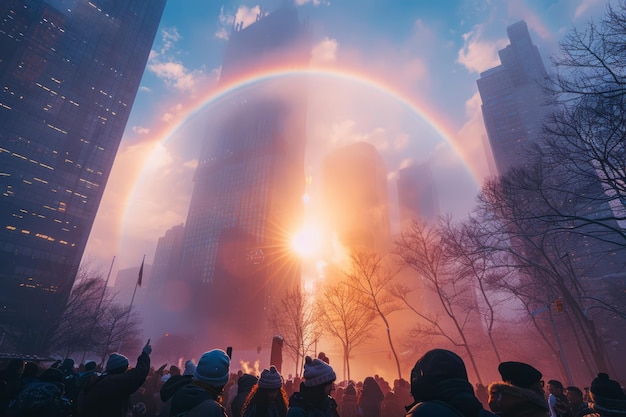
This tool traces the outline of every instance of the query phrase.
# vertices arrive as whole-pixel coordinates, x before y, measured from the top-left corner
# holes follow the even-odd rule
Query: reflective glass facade
[[[265,314],[284,289],[300,283],[299,263],[289,251],[290,236],[301,224],[303,212],[302,197],[305,185],[304,158],[306,127],[306,85],[302,76],[289,79],[278,79],[240,91],[221,104],[220,109],[226,116],[208,129],[196,174],[185,230],[182,260],[186,280],[192,285],[195,300],[191,303],[189,324],[200,321],[197,325],[206,328],[207,319],[214,335],[213,344],[217,333],[227,343],[256,347],[271,340],[271,334],[267,334]],[[271,66],[307,67],[310,50],[308,26],[300,21],[295,6],[287,6],[269,14],[261,13],[255,23],[245,28],[235,27],[226,47],[220,81],[225,84]]]
[[[482,114],[498,173],[493,173],[501,175],[512,166],[524,160],[524,146],[537,140],[544,117],[547,113],[546,96],[542,88],[546,75],[546,71],[538,50],[531,40],[527,25],[523,20],[508,27],[507,33],[511,43],[499,52],[501,64],[482,73],[477,83],[482,101]]]
[[[0,323],[8,334],[19,336],[16,348],[23,353],[41,353],[45,350],[46,330],[52,327],[72,285],[137,91],[166,0],[5,0],[0,3]]]

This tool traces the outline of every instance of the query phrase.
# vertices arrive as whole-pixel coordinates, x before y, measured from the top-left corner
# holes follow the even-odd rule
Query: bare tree
[[[478,309],[483,320],[491,346],[498,362],[502,362],[500,354],[495,342],[493,332],[497,319],[500,316],[496,308],[506,300],[498,297],[494,292],[492,283],[497,280],[506,282],[510,275],[511,269],[498,267],[492,258],[494,254],[483,244],[480,225],[476,218],[470,217],[464,223],[456,225],[449,221],[443,223],[446,230],[447,246],[449,255],[455,258],[460,270],[461,276],[471,278],[481,299],[480,305]]]
[[[385,258],[379,254],[360,251],[356,251],[350,254],[351,262],[351,269],[343,272],[347,278],[346,284],[355,291],[359,292],[364,296],[365,306],[370,309],[381,319],[385,326],[388,343],[394,357],[397,366],[398,378],[402,379],[401,367],[399,359],[391,337],[391,327],[388,318],[389,315],[396,311],[403,309],[403,306],[389,291],[398,272],[397,268],[392,268],[389,264],[385,263]]]
[[[468,330],[467,326],[472,314],[472,308],[467,304],[468,293],[472,288],[465,277],[458,275],[462,271],[455,262],[454,258],[450,256],[446,242],[445,229],[441,223],[429,224],[421,221],[415,220],[396,242],[395,252],[399,255],[405,265],[415,271],[423,281],[427,290],[431,291],[440,306],[444,320],[440,316],[437,312],[422,311],[410,303],[408,296],[415,288],[401,284],[394,286],[393,294],[400,300],[413,312],[427,323],[430,327],[415,330],[442,336],[455,346],[462,348],[467,354],[478,381],[482,382],[473,352],[468,339]],[[444,321],[451,324],[452,331],[443,325]]]
[[[317,302],[317,313],[320,319],[320,324],[325,331],[341,343],[343,354],[344,378],[350,379],[350,355],[354,348],[368,341],[371,337],[375,326],[374,322],[375,314],[372,309],[365,307],[366,301],[361,293],[353,290],[343,282],[327,285]]]
[[[595,325],[585,312],[588,297],[587,290],[580,280],[581,273],[585,273],[584,269],[596,269],[603,256],[610,257],[612,246],[590,245],[579,234],[577,228],[578,222],[571,219],[569,228],[563,227],[563,223],[543,221],[545,214],[552,211],[552,207],[579,204],[572,194],[566,195],[559,191],[553,191],[559,178],[550,177],[544,169],[546,160],[539,158],[526,167],[513,169],[500,179],[486,183],[479,198],[478,210],[481,214],[482,235],[489,237],[483,241],[486,247],[503,255],[501,259],[510,262],[508,266],[517,270],[525,277],[515,284],[517,297],[521,286],[531,290],[524,292],[524,303],[530,306],[529,310],[548,307],[556,299],[561,299],[568,307],[565,316],[583,361],[588,353],[598,370],[607,369],[606,351],[602,339],[595,329]],[[503,288],[512,288],[508,282]],[[619,306],[611,306],[617,311]]]
[[[58,328],[51,338],[49,348],[51,353],[59,353],[68,358],[73,353],[92,350],[98,342],[92,337],[91,330],[97,322],[98,313],[97,308],[100,299],[103,295],[104,287],[105,283],[100,277],[81,275],[79,270],[79,280],[77,280],[73,288],[67,303]]]
[[[552,206],[552,210],[563,220],[574,220],[577,224],[577,232],[605,241],[617,242],[626,247],[626,230],[618,223],[626,220],[626,132],[626,69],[624,65],[626,54],[623,45],[626,34],[626,2],[622,1],[614,7],[609,3],[604,17],[598,22],[591,21],[581,30],[574,28],[561,43],[559,53],[552,59],[557,71],[551,78],[550,88],[558,108],[545,126],[546,148],[556,163],[554,169],[565,165],[567,172],[566,187],[577,199],[586,201],[599,209],[595,211],[573,210],[571,205]],[[606,210],[609,205],[613,210]]]
[[[98,329],[97,333],[99,342],[97,347],[102,363],[109,354],[118,350],[118,346],[122,345],[121,351],[132,351],[138,349],[141,343],[138,336],[141,319],[138,312],[128,306],[122,306],[116,303],[108,303],[101,311],[98,322]]]
[[[271,311],[270,318],[270,323],[274,331],[283,337],[284,345],[285,349],[289,355],[295,362],[296,375],[299,375],[304,362],[305,357],[312,347],[320,338],[320,328],[317,322],[319,317],[315,314],[314,306],[310,303],[306,294],[301,288],[295,288],[288,291],[286,295],[276,307]]]

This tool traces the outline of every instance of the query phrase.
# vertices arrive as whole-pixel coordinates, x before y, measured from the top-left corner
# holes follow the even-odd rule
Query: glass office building
[[[532,42],[527,25],[524,21],[520,21],[506,28],[510,44],[498,52],[501,64],[480,74],[477,84],[482,101],[482,113],[491,148],[499,175],[503,174],[511,167],[525,161],[525,147],[538,140],[542,124],[550,109],[547,105],[547,97],[542,87],[547,77],[546,71],[538,49]]]
[[[302,222],[303,208],[302,198],[305,187],[304,158],[306,127],[306,84],[304,78],[296,76],[276,79],[254,85],[232,95],[215,110],[225,115],[208,127],[195,178],[183,243],[182,266],[185,278],[193,287],[194,300],[190,305],[188,325],[199,326],[210,331],[213,344],[217,336],[226,343],[255,348],[261,344],[271,342],[271,334],[266,325],[267,312],[285,290],[301,283],[299,263],[289,251],[289,237]],[[310,51],[310,35],[307,23],[300,21],[295,6],[286,6],[268,14],[262,11],[256,22],[245,28],[235,24],[225,51],[220,82],[226,85],[245,79],[273,67],[307,68]]]
[[[22,353],[45,353],[48,331],[53,329],[72,286],[143,73],[165,4],[165,0],[4,0],[0,5],[0,321],[5,337],[0,350],[15,349]]]

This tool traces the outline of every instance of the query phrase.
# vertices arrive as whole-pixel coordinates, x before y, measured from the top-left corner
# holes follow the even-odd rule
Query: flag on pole
[[[137,285],[139,287],[141,287],[142,281],[143,272],[144,264],[145,259],[141,261],[143,262],[142,263],[139,271]]]

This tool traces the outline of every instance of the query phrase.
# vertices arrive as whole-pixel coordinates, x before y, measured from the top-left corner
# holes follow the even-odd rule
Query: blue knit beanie
[[[194,374],[194,379],[205,382],[214,387],[219,388],[224,386],[228,382],[229,376],[229,370],[230,360],[227,354],[223,350],[216,349],[203,353],[196,367]]]
[[[258,381],[258,387],[265,389],[280,389],[283,383],[281,374],[278,371],[276,367],[273,364],[268,371],[268,369],[264,369],[261,374],[260,378]]]
[[[118,353],[112,353],[109,358],[107,362],[105,372],[109,373],[112,371],[122,369],[122,367],[125,371],[129,364],[128,358]]]
[[[309,387],[321,385],[324,385],[336,380],[336,375],[330,365],[319,359],[313,359],[308,356],[305,358],[304,371],[305,386]]]

